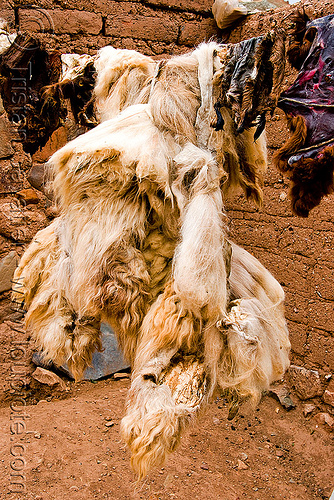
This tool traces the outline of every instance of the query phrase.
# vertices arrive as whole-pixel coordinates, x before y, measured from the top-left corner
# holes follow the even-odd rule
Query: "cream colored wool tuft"
[[[120,49],[116,49],[110,46],[106,46],[99,51],[95,60],[95,66],[97,73],[97,79],[95,89],[96,105],[97,111],[100,121],[105,121],[118,115],[120,111],[133,104],[147,103],[149,96],[149,84],[154,75],[157,63],[152,59],[133,50]]]

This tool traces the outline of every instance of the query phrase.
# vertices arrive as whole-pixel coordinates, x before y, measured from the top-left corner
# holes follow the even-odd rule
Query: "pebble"
[[[319,423],[324,425],[326,424],[330,429],[334,429],[334,418],[332,417],[327,413],[322,412],[315,415],[314,419]]]
[[[237,462],[237,466],[238,470],[246,470],[248,469],[248,465],[245,464],[242,460],[238,459]]]
[[[240,453],[239,457],[242,461],[246,461],[248,459],[248,455],[245,453]]]
[[[128,379],[130,378],[130,374],[125,372],[123,373],[115,373],[113,376],[113,377],[115,380]]]
[[[284,408],[288,411],[295,408],[295,404],[292,400],[290,396],[288,388],[283,384],[278,384],[280,385],[275,385],[270,387],[270,389],[269,394],[279,400],[279,401]],[[279,408],[276,408],[275,411],[277,413],[279,412]]]
[[[283,457],[284,455],[284,454],[283,450],[279,449],[277,450],[276,451],[276,456],[279,457]]]
[[[105,423],[105,426],[110,428],[110,427],[114,426],[114,422],[110,421],[109,421]]]
[[[318,371],[306,369],[306,368],[294,365],[291,365],[288,371],[288,376],[298,395],[302,400],[309,399],[316,396],[322,395],[323,391]]]
[[[203,464],[199,467],[204,470],[209,470],[209,467],[205,464]]]
[[[303,413],[305,417],[306,417],[316,409],[316,406],[313,404],[305,404],[303,408]]]
[[[323,397],[324,402],[334,407],[334,391],[325,390]]]
[[[38,204],[40,200],[35,190],[28,188],[29,189],[24,189],[20,191],[16,192],[16,197],[23,201],[26,205],[31,204]]]
[[[37,381],[42,384],[47,385],[52,387],[58,385],[61,390],[66,390],[66,385],[62,379],[59,376],[52,372],[43,368],[39,367],[38,366],[34,372],[33,371],[32,378],[33,378]]]

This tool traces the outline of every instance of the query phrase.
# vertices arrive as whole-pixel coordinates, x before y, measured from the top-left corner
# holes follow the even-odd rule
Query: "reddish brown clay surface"
[[[109,379],[97,383],[83,382],[73,386],[67,399],[42,399],[35,405],[28,405],[18,411],[5,407],[0,412],[0,425],[3,430],[0,437],[0,446],[3,451],[0,462],[0,494],[2,499],[57,500],[140,500],[198,499],[203,500],[265,500],[274,499],[305,500],[328,499],[333,487],[333,449],[330,434],[311,417],[307,419],[303,416],[301,404],[288,413],[271,397],[265,397],[255,412],[243,410],[232,422],[227,422],[227,406],[220,397],[215,400],[182,440],[181,446],[170,458],[163,468],[153,472],[139,485],[129,466],[130,455],[120,438],[120,421],[124,411],[124,402],[130,381]],[[13,468],[21,468],[24,460],[25,496],[8,491],[17,487]],[[22,434],[11,434],[11,427],[18,430]]]

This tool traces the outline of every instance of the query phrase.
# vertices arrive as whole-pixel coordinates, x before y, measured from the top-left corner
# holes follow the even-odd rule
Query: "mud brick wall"
[[[29,0],[10,0],[7,5],[13,4],[13,8],[8,10],[9,17],[13,18],[21,30],[39,32],[50,47],[57,48],[63,51],[94,53],[100,47],[110,44],[114,47],[139,50],[150,56],[175,54],[184,52],[200,41],[217,35],[218,30],[211,13],[212,0],[206,0],[142,0],[121,1],[115,0],[40,0],[35,3],[36,7],[32,7],[33,2]]]
[[[268,139],[269,167],[265,182],[263,207],[259,210],[246,201],[242,195],[230,196],[225,202],[231,221],[231,232],[235,241],[254,254],[274,275],[282,285],[286,294],[286,311],[292,343],[292,363],[318,369],[322,377],[334,370],[334,195],[327,198],[305,220],[292,215],[288,195],[288,184],[271,164],[272,155],[283,143],[287,136],[284,118],[278,110],[268,124],[267,131]],[[30,0],[2,0],[1,14],[15,27],[36,33],[51,48],[57,48],[64,52],[94,53],[99,48],[108,44],[121,48],[135,49],[151,56],[162,57],[185,52],[198,43],[213,36],[227,38],[234,42],[267,32],[273,23],[285,18],[290,8],[256,14],[238,24],[231,34],[220,33],[211,15],[212,0],[145,0],[141,1],[63,0],[39,0],[33,8]],[[30,187],[26,177],[32,162],[42,162],[64,142],[64,133],[57,131],[43,151],[31,158],[24,154],[4,111],[0,108],[0,175],[1,189],[0,203],[3,214],[0,226],[0,270],[10,270],[0,276],[2,297],[9,297],[10,273],[23,249],[38,229],[48,224],[54,215],[49,201],[38,192],[26,194]],[[319,17],[334,12],[334,1],[302,2],[311,14]],[[285,86],[294,80],[295,74],[287,72]]]

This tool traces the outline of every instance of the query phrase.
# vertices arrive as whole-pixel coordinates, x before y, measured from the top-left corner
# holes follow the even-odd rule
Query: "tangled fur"
[[[297,10],[291,18],[292,26],[289,35],[289,45],[287,53],[288,58],[289,62],[293,68],[300,70],[300,69],[310,50],[315,34],[314,30],[305,37],[307,24],[310,20],[308,16],[304,10]]]
[[[102,49],[95,93],[102,123],[63,147],[49,161],[54,174],[53,188],[62,214],[50,227],[38,233],[23,257],[15,276],[14,298],[23,302],[28,310],[27,322],[46,358],[61,363],[66,360],[77,379],[90,363],[93,351],[99,347],[99,325],[101,321],[109,322],[114,328],[123,352],[132,365],[133,373],[127,411],[122,423],[122,433],[132,452],[132,466],[142,478],[152,466],[158,465],[177,444],[184,428],[210,397],[217,386],[256,400],[271,381],[282,376],[288,364],[289,343],[284,317],[282,288],[258,261],[229,241],[223,205],[223,191],[227,178],[232,178],[231,184],[239,184],[249,194],[260,190],[260,178],[266,166],[265,139],[263,135],[254,143],[253,130],[246,130],[238,135],[229,109],[221,108],[227,125],[225,130],[213,130],[214,104],[220,90],[214,75],[224,64],[219,44],[204,44],[189,54],[158,63],[130,51],[125,51],[123,60],[119,51]],[[240,173],[240,161],[246,161],[250,174]],[[126,92],[130,87],[134,91],[131,100]]]

